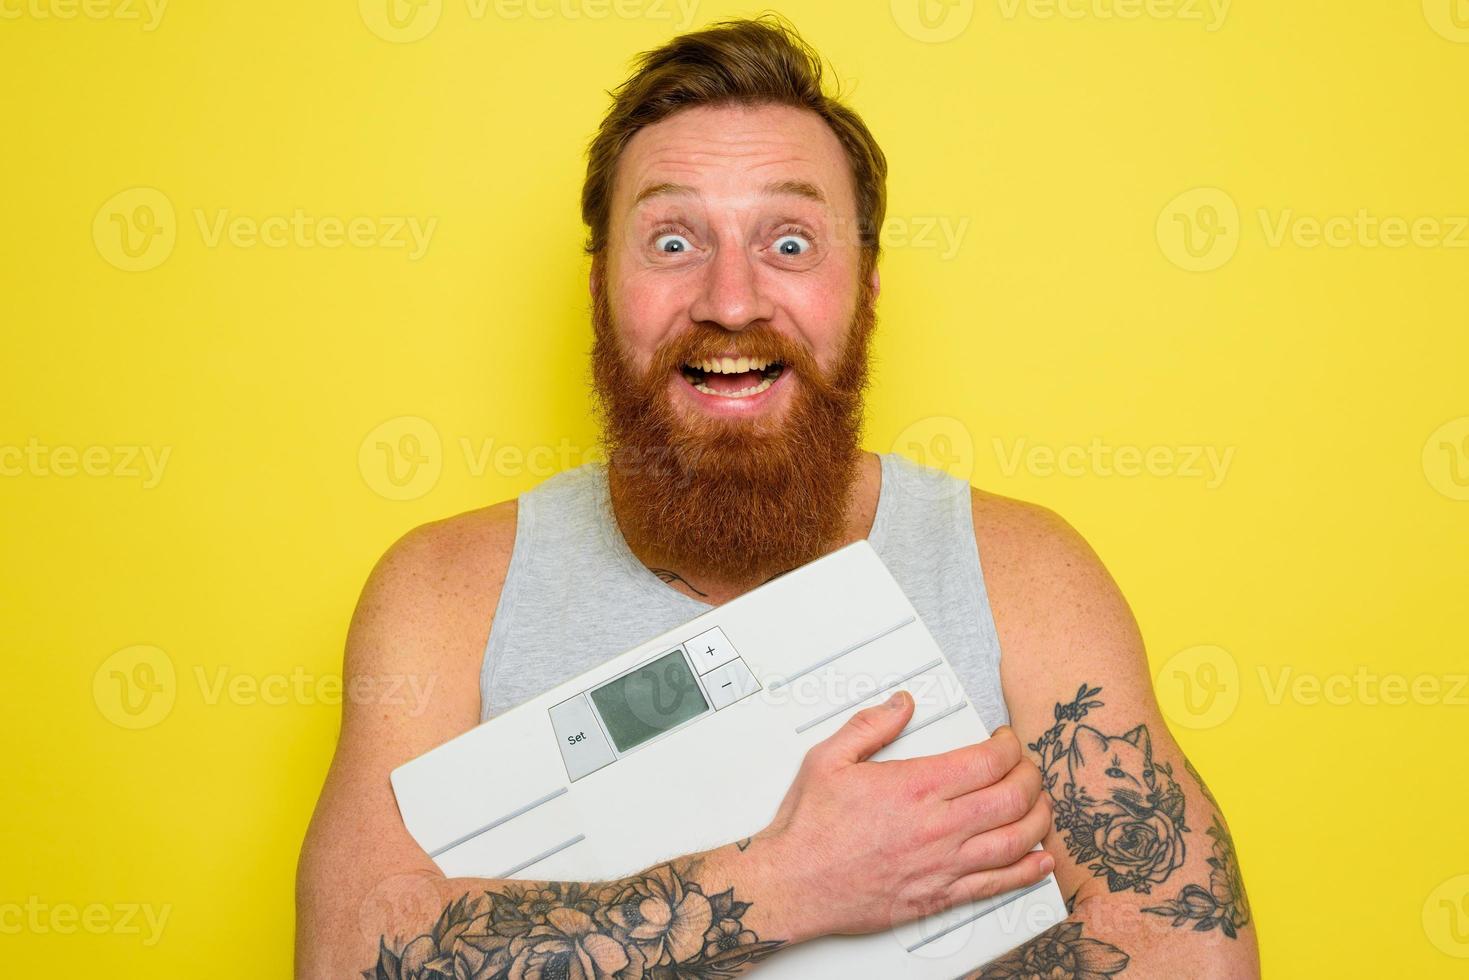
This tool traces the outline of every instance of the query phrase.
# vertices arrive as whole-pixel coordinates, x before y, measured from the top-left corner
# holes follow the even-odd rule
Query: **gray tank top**
[[[559,474],[520,496],[513,551],[485,652],[480,679],[482,721],[530,699],[604,661],[708,611],[714,606],[676,591],[645,567],[630,550],[612,514],[604,464],[588,464]],[[881,488],[869,541],[905,592],[956,671],[964,689],[988,729],[1009,723],[999,674],[1000,650],[976,548],[969,485],[940,471],[922,467],[896,454],[881,455]]]

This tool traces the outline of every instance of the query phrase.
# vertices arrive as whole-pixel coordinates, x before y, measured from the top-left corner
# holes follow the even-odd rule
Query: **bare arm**
[[[1002,678],[1014,725],[1041,772],[1055,815],[1045,846],[1057,859],[1056,875],[1072,911],[1067,922],[973,975],[984,980],[1030,975],[1062,977],[1258,977],[1258,949],[1237,854],[1219,804],[1171,736],[1156,705],[1141,637],[1130,609],[1098,558],[1082,538],[1054,514],[1025,504],[976,492],[974,509],[976,532],[1003,651]]]
[[[386,676],[414,676],[430,694],[426,704],[375,703],[345,698],[340,740],[302,852],[298,874],[297,976],[306,977],[378,976],[408,978],[435,969],[472,977],[565,975],[630,980],[660,962],[671,976],[736,976],[782,946],[822,935],[877,931],[926,913],[1030,884],[1047,874],[1052,859],[1030,850],[1050,826],[1050,808],[1015,735],[1004,729],[984,743],[926,759],[874,762],[868,758],[901,731],[914,710],[907,694],[859,713],[809,753],[770,825],[742,841],[665,863],[616,882],[554,882],[445,877],[405,831],[392,795],[388,772],[478,723],[480,655],[513,540],[513,511],[494,508],[412,533],[387,553],[365,588],[347,640],[345,687]]]
[[[576,960],[595,967],[590,976],[639,975],[647,957],[718,962],[736,972],[782,945],[763,936],[790,933],[773,913],[781,904],[761,897],[744,879],[765,860],[765,847],[748,842],[678,859],[623,880],[599,883],[447,878],[438,869],[403,828],[388,778],[391,769],[479,723],[479,660],[514,538],[513,504],[421,528],[397,543],[373,570],[349,630],[343,682],[347,691],[386,689],[379,679],[407,677],[428,699],[415,703],[345,697],[339,743],[303,849],[298,876],[297,976],[306,977],[416,977],[442,966],[449,975],[491,976]],[[734,937],[738,949],[704,939],[710,931]]]

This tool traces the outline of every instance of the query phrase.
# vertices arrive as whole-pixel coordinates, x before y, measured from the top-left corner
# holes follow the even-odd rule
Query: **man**
[[[821,92],[821,59],[779,21],[734,21],[676,39],[641,58],[593,140],[582,204],[589,232],[596,379],[610,462],[561,474],[521,498],[417,529],[390,549],[368,581],[347,640],[345,675],[424,674],[438,679],[428,712],[351,704],[299,865],[297,963],[300,976],[616,978],[736,975],[813,936],[862,933],[1039,880],[1053,868],[1072,909],[1067,922],[971,975],[975,977],[1246,977],[1258,974],[1255,936],[1231,840],[1216,803],[1166,730],[1155,705],[1142,644],[1130,611],[1096,556],[1072,529],[1045,509],[982,492],[897,458],[859,451],[861,403],[878,286],[877,235],[885,210],[886,159],[857,115]],[[857,539],[869,538],[935,633],[994,737],[941,756],[880,764],[867,758],[900,731],[914,708],[906,694],[863,711],[810,752],[773,821],[746,839],[609,884],[444,878],[400,825],[388,771],[474,725],[785,571]]]

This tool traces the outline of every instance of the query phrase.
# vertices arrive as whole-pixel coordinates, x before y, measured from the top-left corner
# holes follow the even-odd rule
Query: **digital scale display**
[[[618,752],[624,752],[705,712],[709,707],[682,652],[675,650],[590,692],[590,696]]]

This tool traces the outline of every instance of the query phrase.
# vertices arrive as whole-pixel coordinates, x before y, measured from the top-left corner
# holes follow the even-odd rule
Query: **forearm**
[[[1123,978],[1127,980],[1172,980],[1180,976],[1194,980],[1242,980],[1259,977],[1258,951],[1253,927],[1239,928],[1232,937],[1221,930],[1176,929],[1169,917],[1141,914],[1133,904],[1103,895],[1078,902],[1066,921],[980,969],[966,975],[965,980],[1006,980],[1017,977],[1042,976],[1052,980]]]
[[[624,878],[605,882],[584,882],[451,878],[425,871],[398,877],[394,895],[382,895],[371,930],[363,916],[338,916],[338,922],[298,943],[298,977],[359,975],[405,977],[436,959],[461,960],[469,975],[496,978],[508,975],[558,975],[557,964],[581,963],[588,976],[618,978],[638,976],[657,964],[704,973],[716,965],[721,977],[742,974],[779,949],[810,936],[812,926],[778,881],[780,861],[766,841],[749,840],[672,860]]]

